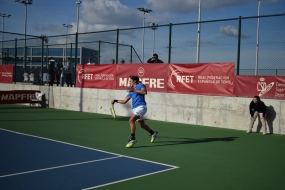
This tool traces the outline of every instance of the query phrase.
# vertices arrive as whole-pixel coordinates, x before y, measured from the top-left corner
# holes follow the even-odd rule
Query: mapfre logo
[[[155,74],[147,74],[146,73],[145,69],[143,67],[139,67],[137,71],[138,76],[140,81],[144,84],[148,86],[150,88],[162,89],[165,88],[165,83],[164,78],[156,78]],[[129,86],[130,82],[130,78],[128,77],[119,77],[118,84],[119,87],[125,87]],[[152,75],[152,77],[148,77],[144,76],[145,74],[150,76]]]
[[[173,70],[169,79],[170,80],[170,84],[174,87],[176,86],[173,83],[173,78],[174,78],[176,83],[193,83],[194,77],[195,76],[183,75],[183,71],[179,70],[174,70],[174,72]]]
[[[261,77],[259,82],[257,84],[257,91],[261,92],[259,94],[260,97],[265,94],[269,91],[270,91],[273,86],[274,86],[274,82],[272,82],[267,85],[264,78],[262,77]]]
[[[137,72],[138,76],[140,77],[144,76],[145,72],[144,68],[140,67]]]

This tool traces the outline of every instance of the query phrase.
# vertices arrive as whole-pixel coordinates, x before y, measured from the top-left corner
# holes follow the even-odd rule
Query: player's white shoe
[[[246,133],[251,133],[253,131],[251,130],[247,130]]]
[[[156,132],[155,130],[153,135],[151,135],[151,143],[153,143],[154,142],[156,137],[158,133],[157,130]]]
[[[267,132],[263,132],[263,135],[267,135]]]
[[[132,140],[130,139],[126,146],[126,148],[129,148],[133,146],[137,141],[138,140]]]

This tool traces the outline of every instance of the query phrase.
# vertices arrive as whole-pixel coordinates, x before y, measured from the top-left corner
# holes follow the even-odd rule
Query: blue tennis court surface
[[[15,189],[19,190],[23,189],[27,190],[38,189],[44,190],[45,189],[89,189],[136,178],[177,168],[177,167],[159,163],[134,158],[102,151],[79,146],[52,140],[0,129],[0,189],[10,190]]]

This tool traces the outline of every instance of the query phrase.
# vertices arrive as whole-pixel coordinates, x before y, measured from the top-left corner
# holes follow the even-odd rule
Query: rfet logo
[[[183,71],[179,70],[174,70],[174,72],[173,70],[169,79],[172,86],[175,87],[175,85],[173,83],[173,78],[174,78],[176,83],[193,83],[194,77],[194,76],[187,75],[183,75]]]
[[[271,83],[267,85],[264,78],[262,77],[261,77],[259,82],[257,84],[257,91],[261,92],[259,94],[260,97],[265,94],[269,91],[270,91],[273,86],[274,86],[274,82],[271,82]]]
[[[145,72],[144,68],[140,67],[137,72],[138,76],[140,77],[144,76]]]
[[[84,69],[82,69],[78,72],[77,79],[78,77],[78,82],[81,83],[82,83],[82,80],[92,80],[93,78],[93,74],[87,74]]]

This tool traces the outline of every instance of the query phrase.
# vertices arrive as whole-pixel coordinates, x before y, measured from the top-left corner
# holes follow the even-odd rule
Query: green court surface
[[[135,147],[127,149],[125,146],[130,136],[128,118],[122,117],[114,119],[109,115],[104,115],[52,109],[34,108],[12,105],[0,105],[0,128],[66,142],[79,145],[157,162],[178,166],[180,168],[102,187],[99,189],[143,189],[167,189],[171,190],[176,189],[212,189],[216,190],[227,189],[260,189],[269,190],[285,189],[285,136],[281,135],[270,135],[264,136],[260,133],[247,134],[243,131],[232,130],[200,126],[146,120],[147,124],[155,130],[160,131],[155,143],[150,143],[149,134],[138,127],[136,135],[138,141]]]

